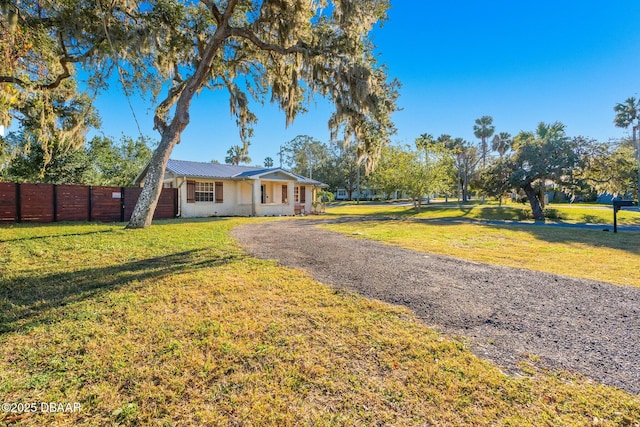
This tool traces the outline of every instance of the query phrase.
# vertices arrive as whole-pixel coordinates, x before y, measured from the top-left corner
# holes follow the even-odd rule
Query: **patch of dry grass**
[[[564,374],[542,372],[524,365],[525,377],[504,376],[496,367],[473,356],[462,344],[427,329],[407,310],[334,290],[312,280],[305,274],[245,256],[228,235],[230,228],[246,220],[167,221],[145,230],[122,230],[119,225],[21,226],[0,229],[3,276],[0,285],[0,394],[5,402],[80,402],[82,410],[74,413],[0,413],[0,424],[23,425],[476,425],[636,425],[640,424],[640,398]]]

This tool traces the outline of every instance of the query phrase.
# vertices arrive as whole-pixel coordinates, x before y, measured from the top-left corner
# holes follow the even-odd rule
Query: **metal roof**
[[[282,171],[294,177],[299,183],[318,186],[327,186],[318,181],[301,176],[281,168],[265,168],[223,164],[177,160],[170,159],[167,164],[166,171],[180,177],[201,178],[237,179],[245,177],[250,177],[274,171]]]
[[[170,159],[167,164],[166,170],[178,176],[182,176],[204,178],[232,178],[244,172],[257,170],[259,168],[224,164],[218,164],[203,162],[199,162],[176,160]]]
[[[266,173],[268,173],[274,171],[283,171],[287,173],[289,175],[293,175],[293,174],[280,168],[252,168],[252,170],[246,171],[241,173],[236,176],[241,177],[246,177],[260,175]]]

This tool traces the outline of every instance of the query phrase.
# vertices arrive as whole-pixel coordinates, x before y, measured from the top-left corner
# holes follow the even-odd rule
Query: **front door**
[[[288,202],[288,186],[286,185],[282,185],[282,194],[281,203],[283,204],[287,204]]]
[[[266,185],[262,184],[261,187],[261,202],[262,204],[266,204],[267,203],[266,199],[267,199]]]

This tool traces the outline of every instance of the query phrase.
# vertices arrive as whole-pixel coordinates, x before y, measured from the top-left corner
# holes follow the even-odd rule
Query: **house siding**
[[[179,198],[179,213],[182,218],[191,218],[217,216],[267,216],[294,216],[294,206],[302,203],[294,203],[294,189],[297,184],[293,181],[264,181],[260,180],[248,181],[201,179],[190,178],[186,180],[182,178],[174,178],[171,182],[171,186],[178,188]],[[187,181],[210,182],[221,182],[223,186],[223,203],[209,202],[188,202],[188,188]],[[310,213],[312,208],[312,186],[297,186],[306,188],[306,199],[303,204],[306,213]],[[265,183],[267,192],[267,203],[261,203],[262,192],[261,187]],[[282,185],[287,185],[287,203],[282,203]],[[252,212],[252,188],[255,202],[255,213]]]
[[[250,191],[249,196],[248,209],[245,213],[238,204],[239,198],[243,195],[238,193],[238,183],[234,181],[206,179],[189,179],[186,181],[209,182],[214,183],[214,189],[216,182],[222,183],[223,189],[223,202],[219,203],[214,201],[209,202],[191,201],[194,198],[188,198],[188,186],[184,178],[176,178],[172,186],[179,188],[179,206],[180,216],[184,218],[206,217],[213,216],[223,216],[250,215]]]

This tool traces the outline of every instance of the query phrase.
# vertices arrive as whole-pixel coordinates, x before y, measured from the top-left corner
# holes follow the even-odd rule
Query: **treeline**
[[[281,164],[294,172],[327,183],[334,192],[340,188],[344,189],[350,200],[358,188],[374,190],[378,197],[387,198],[399,193],[414,199],[418,209],[425,196],[435,194],[467,202],[472,194],[485,198],[494,197],[501,201],[506,195],[513,194],[530,203],[535,219],[544,219],[545,193],[563,194],[566,199],[594,200],[599,194],[607,192],[616,196],[632,197],[637,184],[638,163],[635,159],[632,140],[612,141],[603,142],[581,136],[569,137],[562,122],[540,123],[533,131],[523,131],[514,136],[507,132],[496,132],[491,116],[483,116],[477,120],[473,128],[478,141],[472,142],[445,134],[436,137],[426,133],[416,138],[415,145],[391,145],[383,147],[377,167],[371,174],[365,175],[362,165],[364,159],[355,147],[343,147],[340,143],[325,144],[309,136],[301,135],[282,145],[279,155]],[[264,162],[271,164],[273,159],[269,158]]]
[[[98,136],[79,146],[58,143],[54,140],[45,145],[26,134],[18,132],[0,138],[0,181],[11,182],[122,186],[129,186],[151,158],[153,142],[140,136],[137,140],[123,135],[119,140],[104,136]]]
[[[339,188],[343,188],[352,193],[357,188],[358,178],[364,179],[364,167],[361,162],[361,154],[355,145],[345,146],[339,142],[334,142],[327,144],[307,135],[300,135],[282,145],[278,154],[280,165],[297,174],[311,178],[329,185],[329,190],[334,192]],[[275,163],[271,157],[267,157],[264,161],[265,167],[272,167]]]
[[[638,164],[635,160],[632,141],[602,142],[580,136],[574,137],[567,136],[563,123],[540,123],[534,131],[523,131],[513,137],[507,132],[496,133],[491,116],[485,116],[475,121],[474,134],[480,140],[477,144],[445,134],[435,138],[429,134],[424,134],[415,140],[415,147],[405,146],[389,146],[384,149],[379,165],[369,179],[369,185],[386,195],[401,191],[419,202],[424,195],[433,194],[457,197],[463,202],[467,201],[473,191],[482,197],[495,197],[500,200],[509,193],[514,194],[529,202],[535,218],[542,221],[546,192],[564,193],[568,199],[578,196],[584,200],[595,200],[597,195],[606,192],[619,196],[632,197],[638,175]]]

